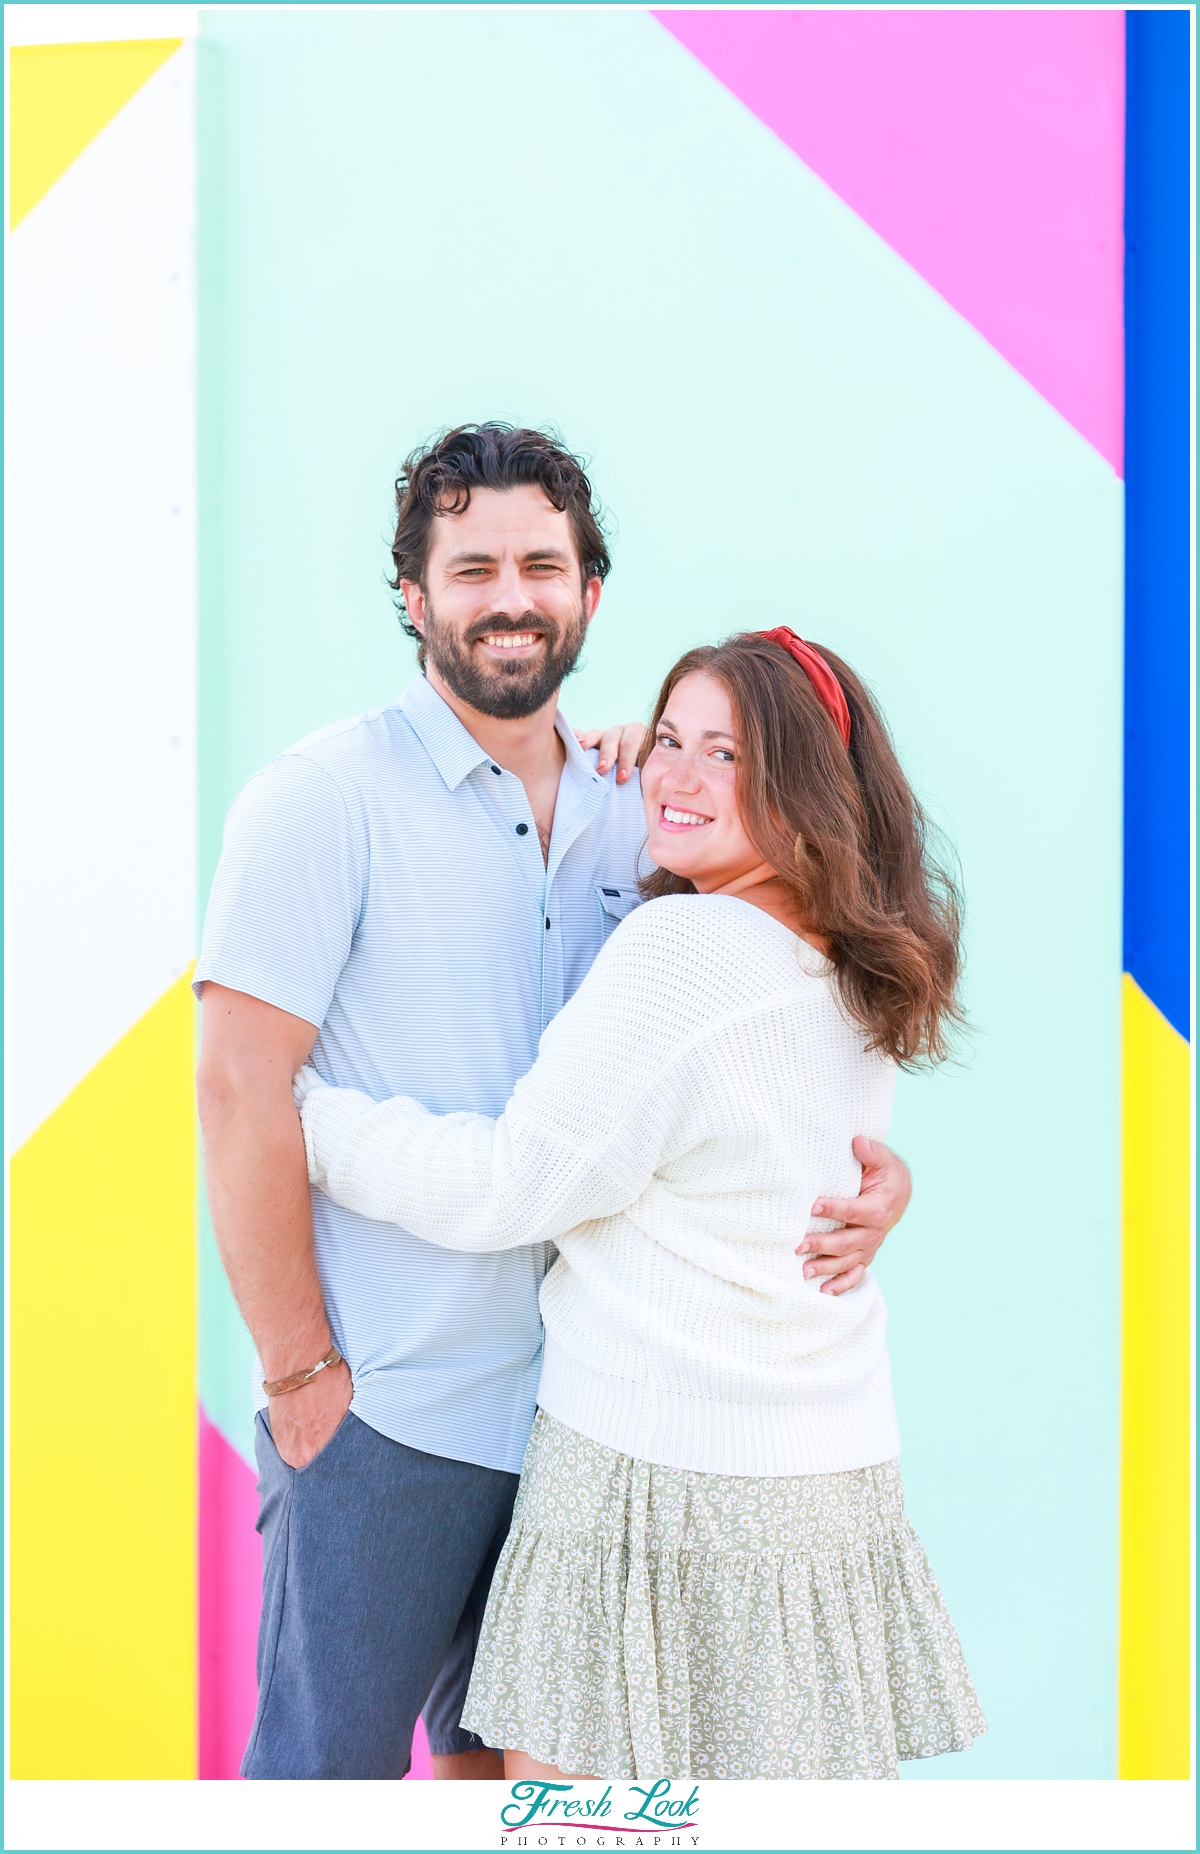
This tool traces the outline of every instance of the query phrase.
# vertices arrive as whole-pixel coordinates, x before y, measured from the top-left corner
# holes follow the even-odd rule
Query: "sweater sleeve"
[[[645,957],[652,907],[641,908],[614,934],[576,995],[543,1034],[536,1064],[519,1083],[499,1120],[465,1112],[436,1116],[407,1096],[376,1103],[358,1091],[317,1087],[304,1100],[302,1115],[311,1179],[337,1203],[374,1220],[391,1222],[438,1246],[478,1252],[500,1250],[556,1238],[581,1223],[620,1211],[638,1199],[673,1140],[684,1109],[668,1078],[681,1042],[690,1038],[689,1013],[655,1013],[650,995],[656,962]]]

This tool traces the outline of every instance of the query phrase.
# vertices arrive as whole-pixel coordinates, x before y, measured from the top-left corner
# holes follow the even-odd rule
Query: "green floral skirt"
[[[895,1778],[898,1762],[967,1748],[986,1727],[954,1628],[919,1540],[905,1516],[899,1464],[795,1477],[738,1477],[671,1469],[639,1461],[594,1442],[539,1411],[528,1447],[512,1524],[492,1585],[462,1723],[492,1746],[521,1750],[570,1774],[603,1778],[796,1779]]]

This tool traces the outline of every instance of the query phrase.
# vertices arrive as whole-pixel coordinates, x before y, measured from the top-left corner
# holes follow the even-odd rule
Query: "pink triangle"
[[[261,1542],[255,1528],[258,1512],[255,1475],[200,1408],[199,1415],[199,1774],[201,1779],[236,1780],[253,1723],[257,1701],[256,1648],[262,1575]]]
[[[679,10],[654,16],[912,266],[1120,471],[1122,465],[1124,12],[1114,11],[854,10]]]

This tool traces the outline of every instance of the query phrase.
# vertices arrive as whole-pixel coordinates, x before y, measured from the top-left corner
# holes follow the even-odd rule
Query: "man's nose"
[[[515,617],[527,609],[528,602],[519,567],[515,562],[502,563],[491,588],[491,605],[496,614]]]

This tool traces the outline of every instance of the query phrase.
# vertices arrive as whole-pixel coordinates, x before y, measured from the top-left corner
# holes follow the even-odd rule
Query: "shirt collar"
[[[490,763],[486,754],[447,704],[421,674],[407,687],[400,698],[399,704],[449,790],[454,792],[468,774],[481,764]]]
[[[566,756],[564,771],[570,772],[584,788],[594,785],[604,788],[606,783],[596,772],[594,759],[589,757],[580,746],[573,729],[560,709],[556,714],[555,727],[564,745]]]
[[[444,700],[422,675],[413,680],[400,697],[399,704],[449,790],[454,791],[477,766],[492,764],[489,757]],[[604,787],[592,761],[580,746],[570,725],[559,710],[555,720],[556,730],[563,742],[566,755],[566,768],[581,787]]]

